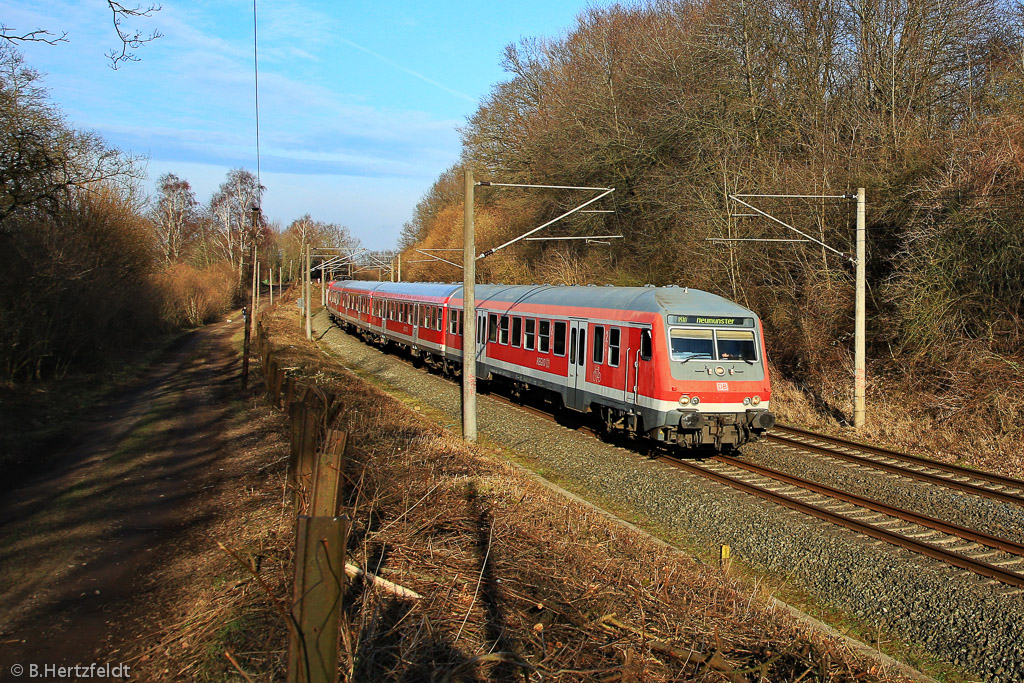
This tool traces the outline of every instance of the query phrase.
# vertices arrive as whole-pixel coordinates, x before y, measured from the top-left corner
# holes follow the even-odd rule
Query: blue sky
[[[285,225],[306,212],[318,219],[345,224],[371,249],[391,248],[415,205],[439,174],[460,158],[458,130],[496,83],[508,78],[500,67],[504,47],[525,37],[558,37],[570,29],[586,1],[519,0],[515,2],[330,2],[257,0],[259,43],[260,151],[265,215]],[[136,51],[142,60],[112,71],[105,53],[119,47],[104,0],[0,1],[0,22],[20,32],[42,28],[67,35],[69,42],[56,45],[22,44],[27,64],[44,73],[44,83],[72,126],[96,131],[117,148],[149,157],[147,192],[161,173],[172,172],[190,182],[204,204],[233,167],[256,171],[255,122],[253,94],[253,4],[231,0],[186,2],[167,0],[153,18],[127,22],[126,27],[160,31],[164,37]]]

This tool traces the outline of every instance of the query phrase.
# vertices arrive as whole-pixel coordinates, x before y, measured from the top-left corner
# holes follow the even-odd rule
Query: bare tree
[[[200,215],[198,203],[189,183],[169,172],[160,177],[157,182],[157,196],[149,217],[153,223],[158,245],[167,264],[172,264],[182,259],[186,254],[189,247],[197,238],[200,228]]]
[[[255,174],[240,168],[229,171],[225,181],[211,199],[209,209],[214,235],[214,241],[223,258],[229,262],[239,275],[239,284],[243,283],[245,265],[248,261],[250,249],[254,241],[261,235],[252,228],[252,208],[260,206],[262,194],[266,188],[258,184]]]
[[[40,74],[25,66],[21,54],[9,45],[0,45],[0,223],[16,212],[23,210],[38,210],[56,205],[71,190],[82,189],[107,181],[129,184],[143,177],[136,157],[127,156],[109,146],[98,135],[69,128],[56,108],[48,102],[48,92],[39,84]]]

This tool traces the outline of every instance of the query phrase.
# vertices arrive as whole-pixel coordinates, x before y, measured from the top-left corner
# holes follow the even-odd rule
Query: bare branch
[[[140,5],[131,8],[113,0],[107,0],[108,5],[112,12],[112,19],[114,27],[122,43],[122,49],[119,55],[115,48],[106,54],[111,61],[111,68],[116,70],[122,62],[139,61],[139,57],[131,50],[137,50],[145,44],[160,38],[163,34],[158,30],[153,30],[150,34],[146,35],[138,31],[131,32],[123,28],[122,22],[125,17],[139,17],[148,18],[163,8],[157,4],[152,4],[145,8]]]
[[[62,32],[61,37],[53,37],[56,35],[47,30],[39,29],[19,35],[15,29],[2,24],[0,24],[0,40],[5,40],[10,43],[29,42],[42,42],[51,45],[55,45],[60,42],[68,42],[66,32]]]

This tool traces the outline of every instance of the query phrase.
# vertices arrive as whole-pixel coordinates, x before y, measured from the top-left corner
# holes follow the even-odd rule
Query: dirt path
[[[62,665],[119,664],[118,654],[139,632],[139,625],[151,619],[167,596],[145,578],[172,556],[186,551],[200,529],[216,514],[213,496],[225,476],[218,464],[226,456],[220,433],[238,389],[238,358],[230,339],[241,326],[238,322],[213,325],[198,332],[184,345],[154,365],[150,380],[143,388],[108,406],[108,419],[77,439],[50,472],[7,494],[0,504],[0,681],[28,679],[31,665]],[[77,680],[74,674],[48,680]],[[112,680],[92,674],[92,680]],[[17,665],[26,668],[19,678]]]

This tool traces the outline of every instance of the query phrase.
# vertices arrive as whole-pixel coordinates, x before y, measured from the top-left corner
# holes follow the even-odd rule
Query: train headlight
[[[717,366],[715,369],[715,374],[719,376],[723,376],[725,373],[725,368],[721,366]]]
[[[753,406],[756,406],[760,404],[761,400],[759,396],[755,395],[752,399],[751,402]]]
[[[693,405],[697,405],[700,403],[700,399],[698,397],[694,396],[691,400],[691,404]]]
[[[689,405],[690,401],[690,397],[687,395],[684,395],[680,396],[679,401],[678,401],[681,406],[685,406]]]
[[[743,405],[749,405],[751,404],[751,400],[750,397],[745,397],[743,400]]]

